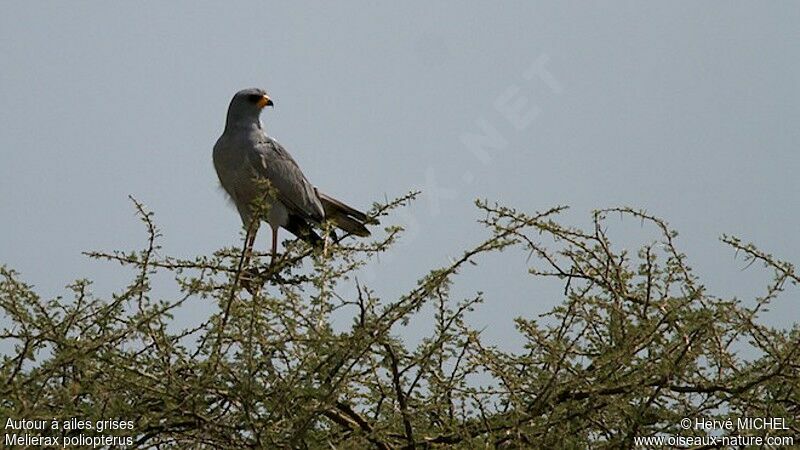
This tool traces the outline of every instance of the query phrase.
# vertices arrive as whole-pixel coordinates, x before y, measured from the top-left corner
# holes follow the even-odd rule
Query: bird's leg
[[[253,295],[257,293],[259,286],[254,286],[253,282],[259,278],[259,274],[258,270],[250,267],[250,261],[253,255],[253,248],[258,230],[259,220],[252,220],[249,224],[246,230],[245,247],[242,257],[240,261],[237,275],[237,279],[245,289]]]
[[[253,247],[254,245],[258,227],[257,228],[258,222],[257,220],[253,220],[248,227],[246,231],[246,235],[245,258],[243,268],[248,266],[253,253]]]
[[[273,266],[276,260],[277,250],[278,232],[279,228],[277,227],[272,227],[272,236],[271,257],[270,266]]]
[[[245,262],[244,266],[247,267],[253,254],[253,248],[255,240],[255,232],[247,237],[246,241],[245,258]]]

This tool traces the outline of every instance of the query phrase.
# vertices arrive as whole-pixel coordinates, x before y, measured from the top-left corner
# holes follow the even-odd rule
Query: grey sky
[[[648,2],[574,2],[479,4],[415,2],[350,3],[178,2],[3,2],[0,8],[0,215],[0,261],[18,270],[45,295],[56,295],[74,277],[94,278],[99,294],[124,284],[131,274],[116,266],[87,260],[80,251],[140,248],[145,236],[126,196],[131,193],[153,210],[164,235],[164,253],[182,256],[205,254],[238,242],[239,217],[224,199],[211,163],[211,149],[222,128],[228,102],[234,91],[251,86],[265,87],[277,104],[262,117],[268,132],[289,148],[313,184],[358,207],[420,187],[426,195],[397,220],[410,226],[409,237],[367,276],[378,292],[396,293],[412,286],[417,277],[483,236],[471,201],[480,196],[533,212],[561,203],[573,207],[563,220],[584,225],[592,209],[620,205],[638,206],[665,218],[682,233],[678,243],[714,292],[748,294],[762,287],[765,276],[755,268],[741,273],[742,261],[715,239],[723,232],[735,234],[797,264],[800,247],[798,195],[800,98],[800,5],[793,2]],[[488,296],[477,318],[495,339],[508,335],[512,316],[543,313],[557,301],[558,286],[525,276],[524,254],[491,258],[462,276],[463,294],[482,288]],[[797,321],[800,309],[796,290],[773,307],[772,319],[787,324]],[[500,145],[477,154],[463,143],[464,137],[490,129]],[[501,111],[519,100],[524,117],[513,123]],[[538,61],[546,72],[526,72]],[[267,248],[263,234],[256,245]]]

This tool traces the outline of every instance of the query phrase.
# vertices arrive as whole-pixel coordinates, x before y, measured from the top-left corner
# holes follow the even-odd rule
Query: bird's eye
[[[259,102],[263,97],[263,95],[257,94],[249,94],[247,98],[249,102],[255,103]]]

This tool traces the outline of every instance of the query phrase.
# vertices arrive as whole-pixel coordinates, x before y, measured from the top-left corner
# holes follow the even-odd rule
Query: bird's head
[[[244,122],[245,123],[258,122],[261,111],[267,106],[273,106],[273,102],[269,97],[264,90],[257,88],[251,88],[239,91],[233,97],[229,106],[227,120],[229,124]]]

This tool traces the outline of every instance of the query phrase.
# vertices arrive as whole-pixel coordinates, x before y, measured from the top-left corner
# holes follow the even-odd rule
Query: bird
[[[274,107],[274,103],[264,90],[257,87],[238,91],[232,98],[228,108],[224,130],[213,147],[213,163],[221,185],[237,209],[246,232],[245,245],[245,258],[249,261],[260,222],[265,220],[271,227],[272,235],[270,267],[275,263],[277,253],[278,231],[283,228],[315,247],[320,247],[325,242],[314,229],[328,220],[346,233],[362,237],[370,237],[370,232],[365,225],[378,223],[366,214],[324,193],[311,184],[289,152],[278,142],[266,134],[260,118],[265,107]],[[265,202],[268,206],[267,214],[258,214],[264,210],[257,208],[258,202]]]

